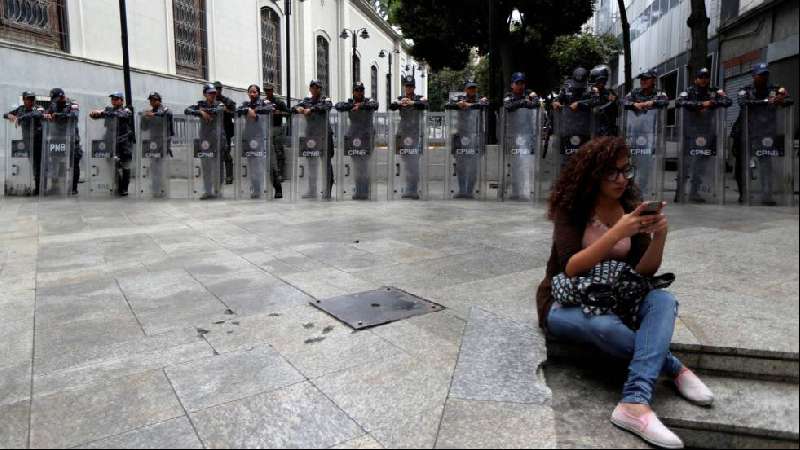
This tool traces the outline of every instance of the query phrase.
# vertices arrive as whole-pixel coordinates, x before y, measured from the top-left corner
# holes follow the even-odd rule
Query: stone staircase
[[[715,393],[715,404],[709,408],[698,407],[687,402],[678,396],[670,380],[660,380],[653,407],[663,422],[674,430],[684,441],[688,448],[800,448],[799,424],[800,420],[799,387],[800,373],[797,354],[675,343],[672,350],[684,363],[698,373]],[[578,363],[584,366],[605,367],[613,365],[624,375],[624,366],[615,361],[611,361],[591,349],[566,343],[549,340],[548,345],[548,361]],[[600,389],[608,389],[611,385],[605,384]]]

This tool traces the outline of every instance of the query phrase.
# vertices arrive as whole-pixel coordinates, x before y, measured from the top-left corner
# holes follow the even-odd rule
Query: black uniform
[[[34,180],[33,195],[38,195],[39,190],[41,159],[42,137],[42,118],[44,109],[34,104],[30,109],[23,105],[3,115],[3,119],[8,119],[8,115],[14,115],[17,119],[17,123],[22,129],[26,149],[32,153],[33,169]],[[12,155],[6,155],[7,158]]]
[[[331,100],[321,96],[316,98],[310,97],[305,97],[297,106],[305,109],[309,109],[313,112],[307,117],[306,137],[315,139],[318,142],[327,142],[327,152],[324,152],[326,161],[328,182],[323,197],[327,199],[331,198],[331,192],[334,181],[332,162],[334,154],[333,131],[327,119],[328,113],[333,107]],[[318,158],[309,158],[309,192],[305,193],[304,198],[312,197],[316,195],[317,186]]]
[[[749,119],[751,124],[751,130],[759,130],[761,136],[778,136],[777,111],[774,106],[769,104],[768,99],[776,96],[784,87],[770,84],[761,90],[752,85],[746,87],[739,92],[737,102],[741,107],[738,117],[731,130],[731,136],[733,140],[731,150],[736,160],[735,165],[735,176],[740,195],[740,202],[744,200],[743,194],[745,187],[744,177],[746,165],[751,162],[746,160],[744,138],[745,134],[744,111],[745,104],[750,109]],[[763,202],[769,204],[774,203],[772,199],[772,168],[769,163],[758,164],[763,198]],[[784,105],[790,105],[794,102],[787,95],[784,99]],[[785,134],[794,130],[783,130]]]
[[[590,91],[585,94],[585,99],[593,110],[594,124],[594,136],[619,136],[619,128],[617,123],[619,112],[619,97],[615,91],[610,89],[593,87]],[[613,101],[610,97],[614,97]]]
[[[286,102],[274,96],[272,99],[267,98],[272,104],[274,109],[273,113],[272,124],[273,128],[272,133],[273,150],[274,156],[271,165],[273,184],[276,190],[276,193],[280,191],[279,187],[281,182],[285,179],[285,135],[283,127],[285,117],[289,116],[290,112]]]
[[[231,154],[231,143],[235,133],[234,118],[236,110],[236,102],[228,97],[219,93],[217,100],[224,105],[223,121],[224,137],[223,159],[224,161],[224,175],[226,184],[231,184],[233,181],[233,162]]]
[[[669,106],[669,98],[664,93],[654,89],[649,93],[644,92],[641,88],[635,88],[624,98],[623,103],[624,109],[629,110],[634,110],[635,108],[634,104],[637,103],[652,101],[654,102],[653,108],[658,109],[662,109]]]
[[[335,107],[338,112],[348,112],[349,127],[344,137],[345,143],[345,155],[350,157],[354,167],[354,175],[356,183],[353,199],[358,200],[368,200],[370,193],[370,181],[369,164],[374,144],[374,129],[373,124],[374,112],[378,110],[379,106],[375,100],[368,98],[364,98],[358,103],[350,97],[347,102],[340,102]],[[364,153],[360,153],[351,143],[359,142]],[[358,104],[358,111],[352,110]]]
[[[485,140],[483,133],[484,127],[484,112],[489,106],[488,101],[483,100],[478,96],[471,97],[464,95],[456,98],[445,105],[445,109],[458,111],[459,117],[456,137],[453,136],[452,150],[455,161],[456,176],[458,183],[458,192],[453,196],[457,198],[473,198],[476,184],[478,180],[481,154]],[[466,154],[461,154],[456,150],[461,146],[459,141],[467,136],[477,152]],[[466,110],[462,110],[458,104],[463,101],[472,104]]]
[[[389,105],[390,111],[399,111],[400,120],[398,127],[398,134],[394,137],[398,151],[404,149],[400,155],[405,175],[405,185],[401,198],[412,199],[419,199],[420,163],[421,155],[423,151],[421,138],[420,134],[425,132],[426,128],[421,122],[423,115],[419,112],[427,110],[429,106],[428,101],[424,96],[415,95],[410,106],[402,106],[401,102],[406,96],[399,96],[396,101]],[[409,149],[402,143],[407,140],[413,143],[415,149]]]
[[[250,110],[254,110],[256,114],[256,119],[246,118],[243,134],[239,139],[249,142],[254,140],[258,142],[265,142],[266,136],[263,135],[267,129],[271,129],[272,123],[262,124],[268,119],[260,116],[271,114],[273,111],[273,105],[260,98],[254,101],[250,100],[246,101],[238,108],[236,113],[238,117],[246,116]],[[240,158],[247,158],[248,177],[251,189],[251,198],[260,198],[263,191],[263,182],[265,175],[266,167],[267,149],[256,151],[248,147],[243,147],[244,151]],[[281,192],[281,185],[273,178],[273,185],[277,192]]]
[[[676,101],[676,106],[695,113],[699,113],[703,108],[703,104],[707,101],[712,103],[711,108],[728,107],[732,104],[732,100],[725,95],[720,94],[720,89],[713,87],[702,87],[694,84],[685,91],[681,93]],[[684,163],[682,169],[684,176],[679,180],[676,198],[681,199],[687,178],[690,182],[690,201],[701,202],[705,200],[698,194],[707,170],[708,157],[698,155],[684,154],[683,159]],[[696,136],[712,136],[716,139],[720,139],[724,136],[716,136],[714,128],[714,118],[713,114],[692,114],[691,118],[687,118],[680,126],[684,127],[684,138],[683,149],[688,152],[691,148],[696,147],[695,142]],[[708,148],[716,148],[717,143],[713,141],[707,143]]]
[[[83,153],[80,143],[78,120],[79,116],[79,104],[67,98],[62,104],[53,100],[45,113],[52,115],[54,125],[56,127],[55,133],[64,136],[68,135],[67,127],[70,123],[74,124],[72,148],[72,161],[70,162],[73,176],[72,183],[72,195],[78,195],[78,184],[80,177],[80,163]],[[48,185],[48,189],[53,187]]]
[[[112,106],[108,106],[99,114],[98,119],[104,119],[106,124],[105,127],[108,130],[116,128],[116,137],[107,136],[106,139],[115,139],[115,146],[116,152],[114,156],[116,160],[115,165],[117,190],[120,195],[127,195],[131,172],[130,165],[133,156],[132,147],[135,142],[134,131],[134,117],[133,113],[129,108],[121,106],[116,108]]]
[[[215,119],[219,119],[224,113],[226,106],[217,99],[213,104],[209,104],[206,100],[201,100],[195,105],[190,106],[183,111],[187,115],[198,117],[202,116],[201,112],[204,111],[212,116],[215,120],[208,122],[201,120],[198,138],[209,143],[214,154],[214,158],[202,158],[201,165],[202,165],[203,185],[204,192],[201,199],[214,198],[219,192],[220,187],[215,178],[220,175],[222,166],[220,159],[221,153],[225,146],[225,133],[224,129],[220,129],[219,122]],[[223,148],[219,148],[220,143]]]

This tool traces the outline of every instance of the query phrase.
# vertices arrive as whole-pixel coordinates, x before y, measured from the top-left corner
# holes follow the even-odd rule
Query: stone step
[[[653,407],[662,421],[683,439],[687,448],[800,448],[800,436],[798,428],[800,420],[799,386],[795,383],[765,381],[713,376],[704,376],[703,380],[715,394],[714,406],[708,408],[696,406],[679,397],[670,381],[663,381],[658,386]]]
[[[721,376],[752,379],[769,381],[800,382],[800,361],[797,353],[787,353],[735,348],[726,348],[695,344],[673,343],[672,348],[673,353],[686,365],[696,371]],[[557,340],[550,338],[547,345],[548,359],[563,360],[592,360],[607,361],[608,357],[590,347]]]

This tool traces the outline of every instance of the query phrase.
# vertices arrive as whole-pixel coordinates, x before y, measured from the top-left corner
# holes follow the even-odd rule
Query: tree
[[[631,47],[630,24],[627,17],[627,12],[624,0],[618,0],[618,6],[622,30],[623,40],[624,63],[625,85],[625,92],[620,92],[621,96],[632,90],[632,82],[633,78],[632,73],[632,67],[631,56],[632,52]]]
[[[416,58],[423,60],[435,71],[447,67],[458,71],[468,66],[470,53],[475,48],[481,56],[492,55],[491,74],[495,75],[496,83],[487,89],[494,103],[499,102],[503,92],[507,87],[512,73],[518,71],[526,72],[532,88],[544,91],[559,84],[560,76],[555,67],[546,63],[549,49],[557,35],[576,33],[591,16],[593,9],[593,0],[470,0],[451,2],[428,0],[389,0],[389,19],[391,23],[400,27],[405,37],[413,40],[412,55]],[[520,13],[519,20],[508,21],[515,9]]]
[[[441,111],[448,100],[449,92],[458,92],[463,90],[464,82],[469,79],[473,79],[481,86],[487,86],[489,77],[488,62],[486,58],[482,58],[473,53],[470,57],[470,61],[465,69],[455,70],[446,68],[430,72],[428,82],[428,97],[431,111]]]
[[[687,21],[687,25],[691,28],[692,43],[688,67],[690,74],[693,74],[700,69],[706,66],[707,62],[708,48],[708,27],[710,23],[706,10],[705,0],[691,0],[691,13]]]
[[[589,70],[593,67],[600,64],[608,64],[612,57],[618,54],[620,49],[619,42],[611,35],[598,36],[591,33],[579,33],[581,34],[558,36],[549,50],[549,60],[555,64],[560,74],[568,74],[575,68],[580,66]]]

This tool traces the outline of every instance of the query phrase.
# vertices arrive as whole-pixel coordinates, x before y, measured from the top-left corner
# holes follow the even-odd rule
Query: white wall
[[[375,21],[375,16],[366,14],[354,3],[361,0],[295,0],[292,21],[292,97],[307,96],[308,81],[316,77],[316,36],[324,35],[330,44],[330,82],[328,95],[337,100],[347,98],[351,94],[352,38],[345,40],[338,37],[343,28],[367,28],[371,38],[357,41],[361,58],[361,78],[371,93],[370,67],[375,63],[378,68],[378,97],[382,110],[386,105],[386,75],[389,71],[387,58],[378,58],[380,50],[402,49],[399,35],[389,33]],[[246,88],[250,83],[262,83],[260,23],[260,7],[271,7],[281,18],[281,50],[282,72],[281,95],[286,89],[285,18],[282,1],[261,0],[207,0],[208,79],[220,81],[229,87]],[[132,68],[176,76],[172,0],[127,0],[130,57]],[[106,63],[121,65],[118,3],[110,0],[67,0],[70,56]],[[393,96],[400,94],[401,74],[408,58],[404,51],[399,54],[389,52],[393,58]],[[51,73],[52,82],[46,84],[69,86],[82,91],[94,88],[79,80],[59,80]],[[423,79],[418,77],[418,91],[423,94],[428,93]],[[26,85],[26,79],[6,80],[7,85]],[[121,89],[121,80],[110,80]],[[143,94],[134,89],[136,95]]]

